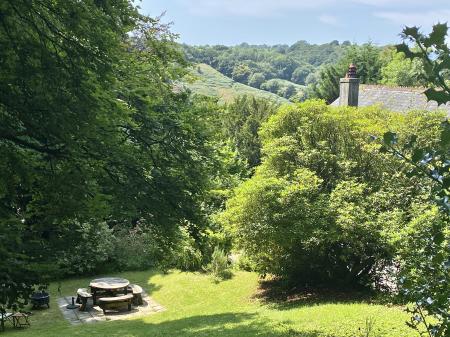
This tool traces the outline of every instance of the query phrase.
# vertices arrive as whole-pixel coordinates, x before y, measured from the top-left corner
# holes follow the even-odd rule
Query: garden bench
[[[143,305],[143,301],[142,297],[143,289],[138,285],[134,284],[130,284],[128,287],[128,291],[133,294],[133,304],[137,306],[139,305]]]
[[[86,310],[87,302],[89,298],[92,298],[92,294],[88,292],[89,291],[85,288],[79,288],[77,292],[77,303],[81,303],[81,305],[79,309],[80,311],[84,311]]]
[[[105,314],[106,309],[107,310],[115,310],[119,308],[124,306],[126,304],[129,312],[130,310],[131,312],[131,306],[133,298],[133,294],[125,294],[127,295],[123,295],[115,297],[103,297],[99,299],[99,305],[102,309]]]
[[[25,313],[17,312],[19,313],[15,313],[11,316],[13,320],[13,324],[15,328],[21,328],[26,326],[30,326],[30,323],[28,319],[29,315]]]

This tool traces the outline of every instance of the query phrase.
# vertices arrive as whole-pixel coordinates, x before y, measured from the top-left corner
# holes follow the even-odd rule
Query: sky
[[[300,40],[305,40],[311,43],[325,43],[334,40],[343,41],[347,40],[354,43],[372,42],[379,45],[397,43],[401,41],[399,34],[405,25],[414,25],[421,26],[424,32],[429,32],[433,23],[450,21],[450,0],[252,0],[136,0],[141,12],[151,16],[157,16],[165,12],[163,22],[173,22],[172,31],[179,34],[179,42],[196,45],[210,44],[235,45],[244,42],[252,44],[291,44]]]

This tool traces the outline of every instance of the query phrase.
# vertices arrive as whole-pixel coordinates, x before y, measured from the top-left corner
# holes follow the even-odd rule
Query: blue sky
[[[377,44],[397,43],[401,40],[398,35],[404,25],[418,25],[428,32],[433,23],[450,21],[450,0],[142,0],[136,2],[141,8],[142,13],[156,16],[165,11],[164,22],[173,22],[172,30],[180,35],[180,41],[191,44],[217,44],[234,45],[243,42],[254,44],[291,44],[299,40],[305,40],[312,43],[323,43],[335,40],[362,43],[370,40]]]

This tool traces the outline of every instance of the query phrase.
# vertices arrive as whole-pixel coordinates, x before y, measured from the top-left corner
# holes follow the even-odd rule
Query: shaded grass
[[[139,284],[158,302],[165,307],[166,311],[135,319],[97,323],[77,326],[72,326],[64,320],[56,304],[58,284],[52,284],[50,288],[51,298],[51,309],[35,311],[31,319],[32,327],[21,330],[8,329],[3,335],[40,337],[57,336],[116,336],[127,337],[150,336],[216,336],[221,337],[244,336],[354,337],[358,336],[358,329],[364,327],[366,318],[373,317],[375,321],[375,332],[381,337],[407,337],[414,336],[404,324],[408,316],[398,308],[374,304],[364,299],[346,300],[322,298],[318,301],[311,299],[304,301],[299,300],[282,308],[255,297],[258,287],[258,278],[256,274],[245,272],[236,272],[232,278],[216,284],[209,275],[198,273],[188,273],[172,271],[167,274],[152,271],[119,273],[113,276],[127,277],[131,282]],[[85,287],[93,277],[66,280],[61,283],[61,294],[68,296],[74,293],[78,287]]]

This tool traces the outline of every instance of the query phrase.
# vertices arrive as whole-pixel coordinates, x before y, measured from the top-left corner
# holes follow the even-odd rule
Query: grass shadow
[[[144,336],[171,337],[175,336],[192,337],[204,337],[208,336],[221,337],[253,336],[276,337],[321,337],[325,335],[319,331],[313,331],[303,332],[294,330],[282,324],[272,325],[254,313],[231,313],[226,313],[207,315],[201,315],[183,318],[157,323],[148,323],[143,320],[125,321],[118,321],[92,325],[85,325],[81,328],[89,335],[114,337],[133,336]]]
[[[261,281],[258,289],[253,298],[270,307],[279,310],[287,310],[304,306],[311,306],[324,304],[363,303],[379,304],[383,303],[382,297],[371,291],[348,289],[314,288],[312,287],[288,287],[281,281],[277,279],[270,279]],[[384,303],[388,302],[384,299]]]

